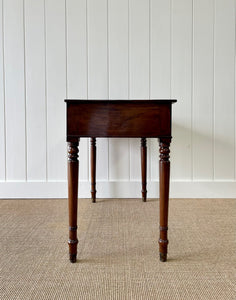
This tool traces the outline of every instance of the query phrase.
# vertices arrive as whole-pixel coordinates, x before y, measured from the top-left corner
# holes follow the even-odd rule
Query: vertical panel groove
[[[87,98],[88,100],[89,82],[88,78],[89,78],[88,74],[89,70],[88,65],[88,0],[86,0],[86,81],[87,79],[86,85],[87,83],[86,88]],[[87,178],[88,182],[90,178],[89,161],[91,160],[87,159]],[[89,143],[89,139],[87,139],[87,156],[89,159],[89,148],[90,144]]]
[[[48,106],[47,99],[47,55],[46,46],[47,48],[46,41],[46,8],[45,1],[47,0],[44,0],[44,54],[45,60],[44,58],[45,68],[45,127],[46,133],[45,131],[46,139],[45,143],[46,149],[46,166],[45,171],[46,169],[45,179],[47,183],[48,180],[48,109],[47,104]]]
[[[214,176],[214,180],[226,179],[233,180],[234,178],[234,163],[233,165],[235,151],[234,146],[234,95],[235,86],[234,75],[234,68],[235,54],[234,50],[235,28],[235,0],[229,0],[224,2],[221,0],[215,0],[214,19],[214,88],[214,105],[212,111],[214,108]]]
[[[149,82],[148,95],[149,101],[151,98],[151,0],[149,0]],[[148,177],[148,182],[151,178],[151,146],[151,142],[149,138],[147,144],[147,150],[148,164],[147,168],[148,167],[147,171]]]
[[[3,137],[4,143],[4,179],[6,182],[6,171],[7,173],[6,166],[6,109],[5,100],[6,102],[5,95],[5,59],[4,42],[4,1],[2,0],[2,49],[3,67],[2,65],[3,73],[3,109],[4,117],[3,115],[4,120],[3,121],[4,127],[3,132],[4,130],[4,139]]]
[[[61,180],[66,178],[66,162],[65,157],[66,153],[64,136],[65,132],[65,124],[66,120],[65,115],[65,105],[63,101],[66,95],[66,79],[65,75],[66,71],[65,36],[65,0],[48,0],[46,3],[46,33],[47,41],[46,39],[47,49],[47,75],[48,87],[47,91],[48,103],[48,176],[49,180]]]
[[[27,154],[28,150],[27,143],[27,113],[26,96],[26,51],[25,34],[26,30],[25,29],[25,0],[23,0],[23,42],[24,60],[24,98],[25,122],[25,180],[26,182],[28,177],[27,170]]]
[[[169,53],[170,57],[169,55],[170,63],[170,71],[169,69],[170,74],[169,81],[170,79],[170,84],[169,89],[170,87],[169,94],[169,98],[172,98],[172,78],[173,74],[172,67],[172,60],[173,62],[172,55],[172,43],[173,45],[172,36],[172,27],[173,9],[172,0],[170,0],[170,19],[169,17],[170,26],[169,30],[170,30],[169,34],[170,42],[170,51]],[[170,174],[170,180],[172,180],[172,171]]]
[[[128,99],[130,99],[130,0],[128,0],[128,54],[127,52],[128,58]]]
[[[170,38],[170,59],[169,57],[170,61],[170,76],[169,81],[170,79],[170,85],[169,98],[172,98],[172,81],[173,71],[172,67],[173,69],[172,63],[173,65],[173,60],[172,55],[173,51],[172,47],[173,43],[172,38],[172,34],[173,30],[172,27],[173,19],[172,21],[173,15],[173,9],[172,0],[170,0],[170,20],[169,18],[170,26],[170,34],[169,32]],[[172,174],[173,174],[171,171],[170,176],[170,180],[172,180]]]
[[[192,38],[191,45],[192,49],[191,54],[191,179],[193,182],[193,173],[194,175],[193,166],[194,168],[193,163],[193,107],[194,103],[193,99],[194,85],[194,0],[192,0]]]
[[[68,45],[67,32],[68,28],[67,23],[67,0],[65,0],[65,57],[66,55],[65,60],[65,73],[66,89],[66,98],[68,98]]]
[[[191,114],[192,112],[191,120],[191,124],[192,128],[191,129],[192,147],[191,156],[192,154],[192,163],[191,161],[192,169],[192,181],[194,181],[195,168],[194,159],[195,150],[194,149],[194,133],[195,127],[194,116],[195,100],[195,96],[194,92],[195,88],[194,82],[195,84],[195,0],[192,0],[192,6],[193,4],[192,12],[193,16],[192,17],[192,107]]]
[[[128,0],[128,99],[130,99],[130,0]],[[131,178],[131,152],[130,139],[128,139],[129,156],[129,182]]]
[[[151,0],[149,0],[149,82],[148,97],[150,101],[151,89]]]
[[[87,75],[86,73],[87,77],[86,79],[87,81],[87,99],[88,99],[89,83],[88,76],[89,78],[88,74],[89,76],[88,61],[88,0],[86,0],[86,61],[87,71]]]
[[[234,180],[236,180],[236,102],[236,85],[235,83],[234,92],[234,126]],[[234,17],[235,28],[235,32],[234,39],[235,37],[234,46],[234,82],[236,82],[236,0],[234,2],[235,6]]]
[[[213,180],[212,151],[212,123],[213,113],[212,106],[213,75],[213,61],[212,57],[213,53],[213,0],[201,0],[195,1],[194,10],[194,87],[194,114],[193,118],[194,126],[194,136],[193,140],[194,148],[193,158],[194,164],[194,180]]]
[[[215,113],[216,115],[215,108],[215,23],[216,9],[215,0],[213,0],[213,76],[213,81],[212,104],[212,144],[212,178],[214,182],[215,176]]]
[[[172,97],[172,73],[173,75],[172,68],[172,21],[173,9],[172,0],[170,0],[170,21],[169,19],[170,23],[170,93],[169,91],[170,95],[169,95],[171,99]]]
[[[109,55],[109,1],[107,0],[107,89],[108,101],[110,98],[110,86],[109,88],[110,83],[109,68],[110,68],[109,63],[110,60]],[[110,165],[109,148],[109,138],[107,139],[108,151],[108,169],[107,171],[108,181],[110,181]]]
[[[25,148],[25,86],[24,73],[24,42],[23,7],[23,1],[12,0],[4,2],[4,35],[5,43],[4,41],[5,54],[4,58],[5,62],[5,91],[6,133],[6,163],[7,175],[6,180],[19,180],[21,181],[26,179],[25,160],[26,149]],[[17,148],[17,156],[14,154]]]
[[[109,70],[110,66],[109,65],[110,60],[109,55],[109,1],[107,0],[107,82],[108,80],[107,85],[107,89],[108,101],[110,98],[110,89],[109,85],[110,83]]]

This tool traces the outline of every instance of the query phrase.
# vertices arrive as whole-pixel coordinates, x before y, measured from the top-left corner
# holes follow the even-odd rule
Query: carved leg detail
[[[146,142],[146,138],[141,138],[141,164],[142,182],[142,199],[145,203],[146,201],[147,193],[146,186],[147,162],[147,151]]]
[[[78,241],[77,236],[77,214],[78,192],[78,167],[79,169],[78,160],[78,142],[68,142],[68,195],[69,217],[69,238],[68,242],[69,248],[69,256],[70,260],[72,263],[76,262],[77,248]]]
[[[95,203],[96,201],[96,138],[91,138],[91,192],[92,202]]]
[[[170,151],[169,146],[170,146],[171,138],[161,138],[159,139],[160,147],[160,159],[159,163],[160,181],[160,236],[159,240],[160,258],[161,261],[164,262],[167,260],[167,252],[168,240],[167,236],[168,228],[168,214],[169,192],[169,186],[170,170],[170,166],[169,155]]]

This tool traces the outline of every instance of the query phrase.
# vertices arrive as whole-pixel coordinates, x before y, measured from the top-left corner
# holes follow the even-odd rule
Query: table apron
[[[106,104],[102,105],[98,104],[80,103],[67,103],[67,141],[76,137],[126,137],[130,138],[141,137],[160,137],[171,136],[171,104],[147,105],[148,104],[133,105],[129,104],[123,105],[118,103],[116,104]]]

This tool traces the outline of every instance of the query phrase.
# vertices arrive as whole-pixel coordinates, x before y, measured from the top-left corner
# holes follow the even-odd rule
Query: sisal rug
[[[78,262],[74,264],[69,263],[67,240],[68,232],[67,200],[0,200],[0,299],[9,300],[18,299],[22,300],[33,299],[94,299],[98,300],[115,299],[152,299],[195,300],[203,299],[236,300],[236,200],[226,199],[178,199],[170,200],[169,219],[169,244],[168,261],[164,263],[159,262],[158,245],[158,200],[149,200],[145,204],[139,199],[98,199],[97,204],[92,204],[89,199],[79,199],[78,216]]]

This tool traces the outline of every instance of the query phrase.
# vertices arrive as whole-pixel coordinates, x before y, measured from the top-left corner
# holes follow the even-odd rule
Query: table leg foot
[[[77,254],[70,254],[69,257],[71,263],[75,263],[76,262],[76,258]]]
[[[91,190],[91,195],[92,203],[96,203],[96,191],[92,192]]]
[[[167,253],[160,253],[160,261],[162,262],[166,262],[167,258]]]
[[[70,262],[74,263],[76,262],[77,250],[78,239],[77,238],[74,240],[70,239],[68,240],[69,250],[69,256]],[[75,229],[73,230],[72,231],[74,231],[75,233],[76,229]],[[71,228],[70,230],[71,232]]]

